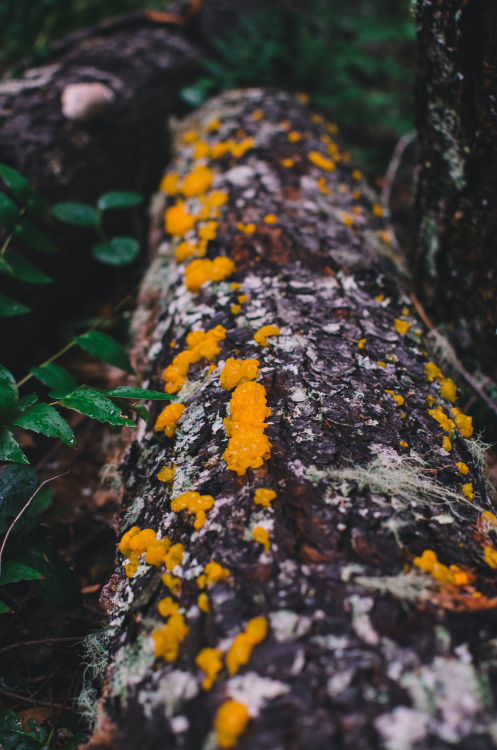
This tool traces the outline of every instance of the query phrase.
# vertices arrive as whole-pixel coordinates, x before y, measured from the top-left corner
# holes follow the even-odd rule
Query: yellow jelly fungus
[[[230,288],[235,291],[240,291],[242,287],[241,283],[237,282],[231,282],[230,284]]]
[[[220,118],[215,118],[209,122],[206,126],[206,130],[209,132],[220,129],[221,123],[219,119]]]
[[[156,657],[163,657],[167,662],[172,662],[176,660],[178,655],[179,646],[189,633],[189,628],[185,623],[183,614],[175,614],[170,616],[168,620],[164,626],[153,631],[152,635],[154,642],[154,652]]]
[[[223,326],[219,325],[205,332],[201,330],[189,333],[187,337],[187,349],[180,353],[174,358],[172,363],[164,370],[163,377],[166,382],[165,388],[166,392],[172,394],[180,390],[186,381],[188,371],[190,364],[198,363],[202,358],[211,361],[220,354],[219,343],[226,338],[226,330]]]
[[[197,254],[198,246],[190,242],[183,241],[176,247],[175,252],[175,258],[178,263],[181,263]]]
[[[209,495],[201,495],[197,492],[190,491],[179,495],[171,503],[171,509],[176,512],[180,512],[182,510],[186,510],[195,515],[194,528],[198,531],[204,524],[206,519],[205,512],[213,507],[215,501],[213,497]]]
[[[196,217],[189,213],[188,209],[184,203],[180,201],[175,205],[167,209],[165,213],[165,229],[168,234],[175,236],[183,236],[194,227],[196,221]]]
[[[455,428],[455,422],[446,415],[441,406],[439,406],[435,409],[429,409],[428,411],[429,415],[433,417],[447,433],[451,434],[453,429]]]
[[[179,177],[178,172],[170,172],[162,178],[159,188],[160,191],[172,196],[177,193],[177,188]]]
[[[205,141],[198,140],[195,145],[193,155],[194,160],[203,159],[209,157],[210,153],[210,148],[209,144]]]
[[[209,690],[211,689],[218,674],[222,668],[222,662],[223,654],[221,650],[210,648],[205,648],[200,651],[195,660],[196,665],[204,672],[205,677],[201,684],[204,690]]]
[[[237,299],[240,304],[244,304],[248,299],[247,295],[243,294],[244,295],[239,295]]]
[[[163,564],[167,553],[171,545],[169,538],[159,540],[155,540],[148,545],[145,555],[145,563],[158,567]]]
[[[446,452],[450,452],[452,449],[452,445],[450,440],[448,436],[444,436],[443,438],[443,442],[442,446],[443,448]]]
[[[240,222],[239,222],[235,225],[238,229],[246,234],[251,235],[255,233],[257,228],[255,223],[250,223],[244,224]]]
[[[329,133],[334,134],[338,133],[338,126],[334,123],[332,123],[330,122],[325,125],[326,129]]]
[[[290,131],[287,136],[289,142],[297,142],[301,140],[301,134],[296,131]]]
[[[231,148],[231,152],[234,157],[238,158],[244,155],[246,151],[254,147],[255,143],[253,138],[248,137],[242,140],[241,142],[233,144]]]
[[[254,340],[263,347],[268,346],[267,336],[278,336],[280,332],[279,328],[274,325],[267,325],[260,327],[254,335]]]
[[[360,350],[364,349],[365,344],[367,340],[367,338],[363,338],[359,340],[357,345]]]
[[[472,417],[463,414],[460,409],[454,407],[452,410],[457,427],[462,437],[469,438],[473,434]]]
[[[444,378],[442,381],[440,392],[441,397],[446,399],[452,403],[456,401],[456,386],[454,382],[449,378]]]
[[[256,526],[253,531],[253,539],[258,543],[264,546],[264,550],[267,552],[271,547],[271,543],[268,531],[261,526]]]
[[[362,179],[363,179],[363,175],[361,171],[357,169],[354,169],[352,172],[352,179],[359,181]]]
[[[183,143],[188,144],[193,143],[199,139],[199,136],[196,130],[192,129],[189,129],[182,134],[182,139]]]
[[[405,335],[409,329],[411,324],[407,321],[396,318],[394,321],[394,327],[397,332],[401,335]]]
[[[211,281],[220,281],[234,273],[236,269],[232,260],[224,256],[217,256],[214,260],[204,259],[198,259],[191,262],[185,269],[185,282],[186,286],[189,291],[199,291],[204,283]]]
[[[354,190],[351,195],[354,200],[359,200],[361,196],[361,194],[359,190]]]
[[[256,379],[258,374],[258,369],[260,364],[259,360],[253,359],[241,360],[237,360],[233,358],[228,358],[222,371],[220,377],[220,381],[223,388],[227,390],[231,390],[239,385]]]
[[[211,562],[207,563],[204,569],[204,573],[206,577],[205,582],[208,585],[212,585],[216,583],[225,578],[229,578],[230,574],[229,570],[223,567],[218,563],[214,561],[209,561]]]
[[[386,367],[386,363],[383,361],[378,361],[376,364],[381,367],[384,368]]]
[[[404,447],[408,447],[408,442],[404,441],[400,441],[399,444],[400,446]]]
[[[227,192],[222,190],[214,190],[207,195],[204,199],[204,204],[211,208],[217,208],[225,204],[228,200],[229,196]]]
[[[320,177],[317,181],[318,187],[320,192],[325,195],[330,195],[334,192],[326,186],[326,180],[324,177]]]
[[[209,241],[214,239],[216,235],[218,224],[218,222],[214,221],[209,221],[202,227],[198,231],[198,235],[201,239]]]
[[[200,589],[201,589],[205,588],[207,581],[207,577],[205,574],[201,574],[196,580],[197,580],[197,584]]]
[[[230,308],[230,310],[231,314],[236,315],[240,313],[241,309],[241,305],[237,304],[232,304]]]
[[[295,163],[293,159],[289,158],[284,158],[281,163],[285,168],[289,168],[293,167]]]
[[[184,178],[180,190],[185,197],[190,198],[206,193],[212,185],[213,179],[213,172],[207,166],[199,166]]]
[[[254,498],[254,502],[259,505],[266,507],[271,507],[271,502],[276,496],[276,492],[273,490],[264,488],[260,488],[255,491]]]
[[[254,119],[256,121],[263,119],[264,115],[263,110],[261,109],[256,109],[258,110],[254,110],[252,114],[252,119]]]
[[[268,628],[266,619],[263,616],[254,618],[248,622],[245,631],[235,636],[231,645],[226,655],[226,664],[229,674],[232,676],[236,674],[241,666],[248,664],[255,645],[263,641],[266,637]]]
[[[264,217],[264,223],[268,224],[273,224],[278,222],[278,218],[273,214],[269,214]]]
[[[492,568],[497,568],[497,551],[493,548],[488,545],[484,547],[484,559],[487,564]]]
[[[130,560],[130,563],[125,565],[125,572],[128,577],[132,577],[137,570],[139,557],[144,553],[146,553],[150,545],[155,542],[156,536],[156,532],[151,529],[140,530],[139,526],[134,526],[126,532],[121,539],[118,546],[119,550],[124,556]]]
[[[432,396],[427,396],[426,399],[426,401],[428,405],[430,408],[433,407],[433,406],[435,402],[435,398]]]
[[[346,212],[341,212],[340,217],[340,219],[345,226],[352,227],[354,226],[354,220],[352,216]]]
[[[463,495],[467,498],[470,503],[474,500],[474,495],[473,486],[471,482],[462,485],[462,491]]]
[[[397,405],[400,406],[404,404],[404,398],[398,394],[397,394],[392,390],[385,390],[385,393],[390,394]]]
[[[172,437],[177,427],[176,423],[185,409],[184,405],[176,402],[165,407],[158,417],[155,424],[154,429],[156,431],[164,431],[167,437]]]
[[[203,591],[198,597],[197,601],[199,609],[205,613],[209,612],[209,600],[207,594]]]
[[[179,610],[179,604],[173,601],[173,600],[169,595],[168,597],[161,599],[158,604],[158,610],[160,615],[165,618],[172,615],[177,614]]]
[[[170,590],[172,594],[176,596],[179,591],[181,583],[181,579],[175,576],[171,575],[171,573],[164,573],[161,577],[162,583]]]
[[[172,572],[174,568],[182,563],[184,554],[184,548],[182,544],[178,543],[170,547],[164,558],[164,563],[167,571]]]
[[[308,157],[311,162],[317,166],[328,171],[332,171],[336,169],[335,161],[324,156],[318,151],[312,151],[308,153]]]
[[[160,481],[165,482],[169,482],[173,480],[175,474],[176,468],[174,464],[170,466],[165,466],[160,469],[156,476]]]
[[[426,378],[427,382],[433,382],[434,380],[438,380],[443,378],[442,372],[439,367],[432,362],[427,362],[424,366],[424,371]]]
[[[372,214],[375,216],[379,217],[383,217],[384,213],[382,208],[380,204],[374,204],[372,208]]]
[[[469,471],[469,469],[467,465],[463,462],[457,462],[456,464],[458,471],[461,475],[467,475]]]
[[[250,718],[247,708],[240,702],[233,700],[229,700],[220,705],[215,718],[214,725],[216,733],[216,739],[217,743],[222,750],[235,747],[238,741],[239,736],[244,733]]]
[[[270,415],[270,410],[266,405],[266,390],[260,383],[248,382],[238,386],[233,393],[230,403],[230,416],[222,420],[229,438],[228,445],[223,455],[229,469],[236,471],[239,476],[244,475],[248,468],[259,468],[270,455],[271,444],[264,433],[266,427],[265,418]]]
[[[439,562],[434,551],[429,549],[424,551],[420,557],[415,557],[413,561],[416,566],[420,568],[425,572],[431,574],[434,579],[444,583],[449,583],[459,586],[466,585],[469,581],[469,576],[456,565],[447,566]]]
[[[376,301],[381,304],[385,299],[385,298],[384,294],[381,293],[374,298],[375,300]]]
[[[362,210],[362,206],[358,205],[356,206],[354,206],[352,210],[355,215],[359,215],[362,214],[363,208]]]

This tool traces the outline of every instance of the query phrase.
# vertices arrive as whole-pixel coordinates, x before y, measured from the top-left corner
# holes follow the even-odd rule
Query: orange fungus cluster
[[[230,470],[236,471],[239,476],[244,475],[248,468],[259,468],[270,455],[271,444],[264,433],[267,426],[265,420],[270,414],[270,410],[266,405],[266,391],[262,385],[251,381],[238,386],[233,393],[230,403],[230,416],[223,421],[229,441],[223,456]]]

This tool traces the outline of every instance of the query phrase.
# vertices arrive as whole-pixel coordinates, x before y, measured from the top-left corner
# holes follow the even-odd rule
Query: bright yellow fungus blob
[[[173,600],[169,595],[168,597],[161,599],[158,604],[158,610],[162,617],[166,618],[167,617],[178,613],[179,609],[179,604]]]
[[[239,385],[256,379],[260,363],[257,359],[237,360],[233,358],[228,358],[220,375],[220,381],[223,388],[227,390],[231,390]]]
[[[462,485],[462,491],[463,495],[467,498],[470,503],[474,500],[474,496],[475,494],[473,490],[473,484],[470,482]]]
[[[195,160],[203,159],[209,157],[210,153],[210,148],[209,144],[205,141],[200,140],[196,142],[194,149],[193,154],[194,161]]]
[[[172,437],[176,429],[176,423],[185,409],[184,405],[176,402],[165,407],[159,415],[156,421],[154,428],[155,431],[164,431],[167,437]]]
[[[237,304],[232,304],[230,308],[230,310],[231,314],[236,315],[240,313],[241,309],[241,305]]]
[[[164,563],[167,571],[172,572],[174,568],[182,563],[184,554],[184,548],[182,544],[178,543],[170,547],[164,558]]]
[[[225,578],[229,578],[230,574],[229,570],[223,567],[218,563],[214,561],[209,561],[211,562],[207,563],[204,569],[205,579],[205,584],[212,585],[216,583]]]
[[[386,367],[386,363],[383,361],[378,361],[376,364],[381,367],[384,368]]]
[[[265,419],[270,413],[270,409],[266,405],[266,391],[262,385],[254,382],[248,382],[238,386],[233,393],[230,403],[230,416],[223,421],[229,441],[223,456],[229,469],[236,471],[239,476],[244,475],[248,468],[259,468],[270,455],[271,444],[264,433],[266,426]]]
[[[280,330],[277,326],[273,325],[267,325],[260,327],[254,335],[254,339],[259,345],[264,346],[268,346],[267,336],[279,336]]]
[[[187,339],[187,349],[180,353],[174,358],[172,363],[164,370],[163,377],[166,382],[165,388],[166,392],[172,394],[180,390],[186,381],[189,366],[203,359],[211,361],[220,354],[219,343],[226,338],[226,329],[220,325],[205,332],[200,330],[188,334]]]
[[[287,137],[289,142],[297,142],[301,140],[301,134],[296,131],[291,130],[288,134]]]
[[[180,201],[175,205],[167,209],[165,213],[165,228],[166,232],[174,236],[183,236],[194,227],[196,221],[196,217],[189,213],[188,209],[184,203]]]
[[[467,465],[463,462],[457,462],[456,464],[458,471],[461,475],[467,475],[469,471],[469,469]]]
[[[220,118],[215,118],[209,122],[206,126],[206,130],[209,132],[220,129],[221,123],[219,119]]]
[[[181,263],[190,258],[196,255],[198,250],[198,246],[191,242],[183,241],[176,247],[175,252],[175,258],[178,263]]]
[[[325,195],[332,195],[333,191],[327,187],[326,183],[326,179],[324,177],[320,177],[317,181],[318,187],[320,192]]]
[[[443,583],[449,583],[458,586],[466,585],[469,581],[469,576],[456,565],[446,566],[438,561],[436,554],[433,550],[425,550],[420,557],[415,557],[413,563],[424,571],[431,574],[433,578]]]
[[[446,399],[451,402],[455,402],[457,397],[456,394],[457,389],[455,383],[449,378],[444,378],[442,381],[440,392],[441,397]]]
[[[271,502],[276,496],[276,492],[273,490],[264,488],[260,488],[255,491],[254,498],[254,502],[259,505],[266,507],[271,507]]]
[[[204,690],[210,690],[213,686],[215,680],[222,667],[222,660],[223,654],[221,650],[210,648],[205,648],[200,651],[195,660],[196,665],[204,672],[205,677],[201,684]]]
[[[359,181],[362,179],[363,179],[363,175],[361,171],[357,169],[354,169],[352,172],[352,179]]]
[[[317,166],[327,171],[333,171],[336,169],[336,165],[334,161],[324,156],[318,151],[312,151],[308,153],[308,157],[311,162]]]
[[[171,509],[176,512],[180,512],[182,510],[186,510],[195,515],[194,527],[197,531],[204,525],[206,518],[205,512],[213,507],[215,501],[213,497],[209,495],[200,495],[200,493],[191,491],[178,495],[171,503]]]
[[[229,196],[227,192],[222,190],[214,190],[207,195],[203,200],[204,204],[211,208],[217,208],[225,204],[228,200]]]
[[[398,394],[397,394],[392,390],[385,390],[385,393],[391,395],[393,399],[398,406],[400,406],[404,404],[404,398]]]
[[[165,482],[169,482],[173,480],[176,470],[175,464],[169,466],[165,466],[160,469],[156,476],[160,481]]]
[[[236,225],[236,226],[239,230],[248,235],[251,235],[255,233],[257,228],[255,223],[250,223],[244,224],[240,222],[239,221]]]
[[[410,327],[410,323],[407,321],[396,318],[394,321],[394,327],[397,332],[398,333],[402,335],[406,334]]]
[[[250,719],[249,713],[246,707],[240,702],[233,700],[228,700],[220,706],[215,717],[214,726],[216,733],[216,740],[219,747],[223,749],[232,748],[237,744],[239,736],[244,732]]]
[[[357,345],[360,350],[364,349],[365,344],[367,340],[367,338],[363,338],[359,340]]]
[[[493,548],[488,545],[484,547],[484,559],[487,564],[492,568],[497,569],[497,551]]]
[[[439,367],[432,362],[427,362],[424,366],[424,371],[426,378],[427,382],[432,382],[439,379],[443,377],[442,373]]]
[[[407,443],[409,442],[404,441],[400,441],[399,444],[400,446],[405,447],[407,448],[409,444]]]
[[[191,262],[185,269],[185,283],[188,290],[193,291],[199,291],[203,284],[209,281],[220,281],[234,273],[236,269],[232,260],[224,256],[217,256],[214,260],[204,259],[198,259]]]
[[[264,217],[264,223],[268,224],[274,224],[278,222],[278,218],[273,214],[269,214]]]
[[[181,579],[178,577],[172,575],[168,572],[161,575],[161,579],[163,584],[170,590],[172,594],[176,596],[179,591],[181,583]]]
[[[183,143],[188,144],[193,143],[199,139],[199,136],[197,131],[193,129],[189,129],[182,134],[182,139]]]
[[[261,526],[258,526],[254,528],[252,536],[255,541],[264,546],[264,550],[267,552],[271,547],[271,543],[268,531]]]
[[[380,204],[374,204],[372,208],[372,214],[375,216],[379,217],[383,217],[384,213],[382,208]]]
[[[198,235],[201,239],[209,241],[215,239],[216,234],[218,225],[218,222],[214,221],[209,221],[203,226],[198,230]]]
[[[177,189],[179,177],[179,172],[170,172],[162,178],[159,187],[160,191],[172,196],[177,193]]]
[[[443,438],[443,442],[442,446],[443,448],[446,452],[450,452],[452,449],[452,445],[450,440],[448,436],[444,436]]]
[[[180,190],[183,195],[188,198],[194,197],[206,193],[212,185],[214,173],[207,166],[199,166],[184,178]]]
[[[435,398],[432,396],[427,396],[426,399],[426,401],[428,405],[430,408],[433,407],[433,406],[435,402]]]
[[[241,666],[248,664],[255,645],[261,642],[266,638],[268,627],[266,619],[262,616],[251,619],[247,624],[244,632],[236,635],[226,655],[226,664],[229,674],[232,676],[236,674]]]
[[[264,113],[262,109],[256,109],[252,114],[252,119],[254,119],[256,121],[263,119]]]
[[[183,614],[172,614],[164,626],[153,631],[152,636],[154,640],[154,650],[156,658],[163,657],[167,662],[172,662],[176,660],[178,655],[179,646],[189,633],[189,628],[185,623]]]
[[[451,434],[455,426],[455,422],[446,415],[441,406],[439,406],[435,409],[428,410],[429,415],[433,417],[447,433]]]
[[[471,437],[473,433],[472,417],[463,414],[460,409],[454,407],[452,410],[457,427],[462,437],[467,438]]]
[[[140,527],[134,526],[123,535],[118,547],[121,553],[130,560],[129,564],[125,565],[125,572],[128,577],[133,577],[138,567],[138,562],[141,555],[145,554],[145,563],[158,567],[163,564],[171,544],[168,538],[157,540],[155,531],[151,529],[140,530]]]
[[[293,159],[289,158],[284,158],[281,163],[285,168],[289,168],[293,167],[295,163]]]
[[[207,594],[203,591],[198,597],[197,602],[200,610],[206,613],[210,610],[209,601]]]

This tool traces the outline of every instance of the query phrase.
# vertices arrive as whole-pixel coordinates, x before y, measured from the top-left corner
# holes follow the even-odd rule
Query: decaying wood
[[[223,281],[205,284],[199,293],[186,290],[183,265],[174,264],[175,241],[166,236],[144,281],[134,324],[134,341],[145,384],[160,389],[162,371],[183,348],[189,331],[223,325],[227,332],[214,371],[204,359],[191,367],[178,399],[186,408],[171,439],[141,428],[123,463],[124,531],[132,525],[152,529],[185,547],[184,563],[173,570],[182,580],[177,599],[190,629],[174,662],[155,659],[152,631],[164,625],[156,604],[169,593],[160,580],[163,569],[141,563],[133,579],[123,575],[123,555],[103,597],[111,619],[107,635],[109,660],[92,748],[203,749],[218,747],[212,725],[219,706],[230,697],[246,705],[252,718],[236,745],[242,749],[437,750],[454,746],[475,750],[495,746],[495,636],[497,593],[494,570],[484,559],[484,547],[494,550],[495,538],[490,499],[477,461],[478,446],[454,431],[451,451],[441,447],[446,434],[428,411],[427,396],[449,414],[452,405],[440,397],[439,385],[427,382],[421,328],[388,253],[376,199],[348,161],[341,142],[335,170],[323,170],[308,158],[314,150],[329,158],[327,137],[334,130],[287,94],[252,90],[218,97],[185,124],[177,136],[175,169],[183,176],[192,169],[192,147],[181,136],[192,128],[209,144],[252,137],[255,145],[238,158],[226,155],[209,163],[215,174],[214,188],[229,192],[229,201],[221,207],[216,237],[208,245],[207,258],[226,255],[234,260],[237,272]],[[228,443],[222,419],[228,415],[230,393],[220,386],[219,372],[228,357],[257,358],[271,413],[266,423],[272,456],[240,477],[228,468],[222,455]],[[211,691],[203,690],[195,656],[206,646],[225,651],[251,618],[263,615],[269,624],[268,637],[255,647],[249,662],[231,677],[223,667]],[[170,510],[171,499],[190,489],[216,498],[203,527],[194,531],[192,514]],[[465,585],[441,582],[412,563],[425,549],[433,549],[441,562],[466,572]],[[208,588],[209,612],[199,610],[197,578],[212,558],[230,571],[229,577]],[[253,339],[255,331],[268,323],[278,325],[281,333],[262,348]],[[277,492],[270,509],[254,504],[254,490],[263,487]],[[257,524],[268,530],[272,546],[266,552],[251,536]],[[173,462],[177,469],[172,484],[157,480],[158,469]],[[476,495],[471,503],[462,493],[461,484],[471,482]],[[240,293],[248,296],[239,313],[230,311]],[[466,463],[470,471],[463,479],[455,462]],[[246,234],[240,224],[255,223],[256,233]],[[219,130],[206,127],[219,117]]]
[[[416,279],[425,296],[427,307],[437,319],[448,324],[452,342],[470,363],[476,362],[495,378],[497,360],[495,337],[497,310],[495,290],[497,270],[495,199],[497,189],[496,150],[497,127],[495,109],[497,18],[495,4],[487,0],[476,3],[465,3],[455,0],[432,3],[420,0],[415,4],[418,28],[419,56],[417,81],[418,175],[418,256],[416,260]]]

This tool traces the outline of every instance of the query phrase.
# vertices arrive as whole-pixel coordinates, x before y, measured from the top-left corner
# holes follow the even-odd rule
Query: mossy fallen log
[[[335,128],[300,100],[283,93],[253,90],[229,93],[211,102],[181,126],[176,137],[176,158],[154,207],[168,230],[144,281],[133,327],[136,359],[146,385],[166,388],[176,399],[149,429],[140,429],[123,462],[123,519],[117,571],[102,595],[111,620],[106,636],[109,658],[92,747],[142,748],[353,749],[489,748],[497,739],[493,700],[495,691],[496,519],[479,464],[480,444],[471,438],[471,420],[456,408],[457,388],[425,354],[421,325],[399,280],[375,197],[351,162]]]

